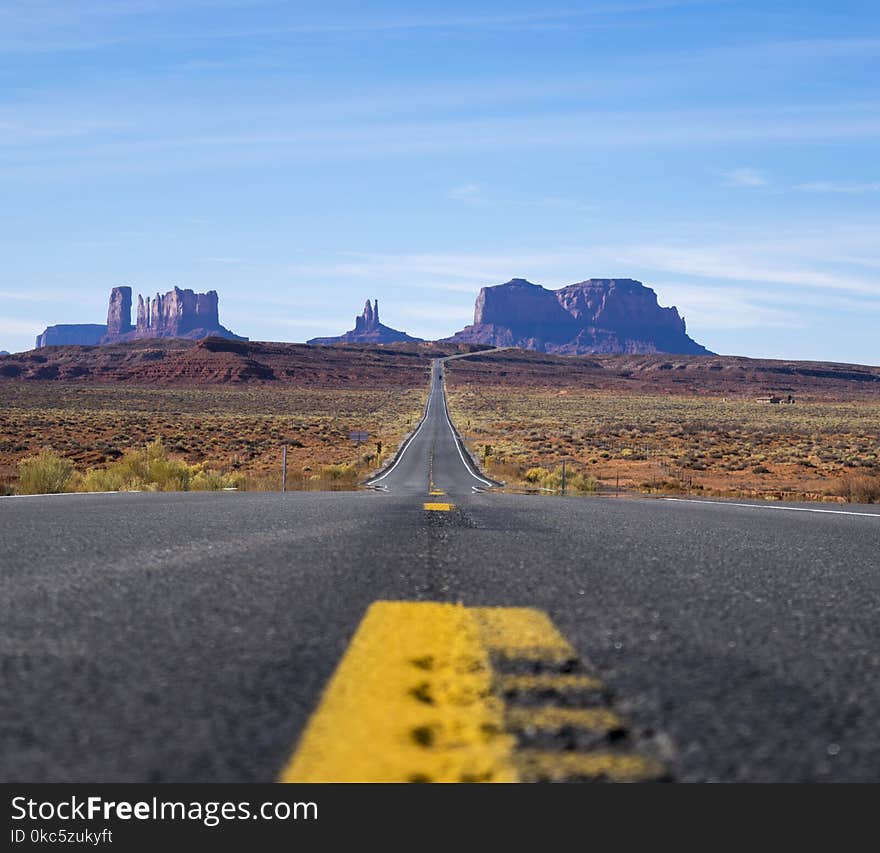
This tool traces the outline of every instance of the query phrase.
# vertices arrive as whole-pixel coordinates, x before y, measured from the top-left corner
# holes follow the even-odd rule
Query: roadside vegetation
[[[489,474],[519,488],[558,489],[563,458],[566,462],[572,492],[578,476],[591,486],[585,491],[622,491],[665,494],[688,494],[775,499],[850,501],[864,503],[880,501],[880,400],[798,400],[794,405],[758,403],[754,398],[629,394],[567,388],[525,387],[506,377],[493,384],[471,383],[456,377],[454,367],[448,371],[450,413]]]
[[[47,494],[73,492],[276,490],[280,487],[280,476],[249,476],[243,473],[225,473],[211,468],[203,463],[191,464],[169,455],[160,438],[143,447],[126,452],[122,458],[104,467],[90,468],[83,472],[76,470],[71,462],[50,448],[44,448],[37,456],[27,457],[19,462],[19,475],[12,492],[18,494]],[[324,465],[314,472],[288,474],[288,489],[355,487],[361,473],[357,465]]]
[[[386,460],[421,416],[426,388],[383,390],[228,388],[154,388],[36,383],[1,383],[0,388],[0,493],[32,494],[65,491],[170,490],[280,490],[283,447],[288,447],[287,485],[289,489],[351,489]],[[356,445],[349,436],[355,430],[369,433],[368,441]]]

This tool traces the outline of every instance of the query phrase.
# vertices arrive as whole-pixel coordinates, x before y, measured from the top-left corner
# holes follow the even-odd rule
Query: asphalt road
[[[270,781],[278,776],[367,607],[378,599],[464,602],[476,606],[528,606],[543,609],[613,692],[614,705],[630,719],[635,735],[661,750],[672,778],[679,780],[879,780],[880,772],[880,511],[870,507],[791,506],[517,495],[492,492],[460,455],[436,385],[422,426],[377,489],[353,493],[222,493],[73,495],[0,499],[0,779],[7,781]],[[431,482],[456,508],[442,513],[424,511]]]
[[[432,491],[441,491],[454,498],[498,485],[480,473],[462,446],[448,414],[444,392],[443,362],[437,359],[432,366],[430,392],[423,419],[408,441],[400,450],[390,465],[369,481],[373,487],[399,495],[407,494],[423,496]]]

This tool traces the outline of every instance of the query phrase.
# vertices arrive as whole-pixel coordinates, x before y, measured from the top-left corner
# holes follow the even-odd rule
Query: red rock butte
[[[235,334],[219,323],[218,292],[196,293],[192,290],[175,287],[169,292],[145,298],[138,295],[136,325],[132,325],[132,289],[126,285],[111,289],[106,325],[90,324],[50,325],[36,340],[36,348],[57,345],[102,345],[149,338],[183,338],[196,340],[208,337],[219,337],[236,340],[248,340]]]
[[[378,299],[371,303],[369,299],[365,303],[363,313],[355,318],[355,328],[339,336],[313,338],[308,341],[308,345],[329,345],[343,343],[367,343],[376,344],[383,343],[417,342],[422,339],[412,337],[404,332],[391,328],[380,323],[379,318]]]
[[[476,300],[474,322],[445,341],[457,343],[478,343],[499,346],[512,346],[543,352],[565,354],[663,353],[707,355],[712,353],[687,335],[685,322],[675,307],[660,307],[654,290],[633,279],[590,279],[555,290],[550,290],[521,278],[516,278],[504,284],[482,288]]]

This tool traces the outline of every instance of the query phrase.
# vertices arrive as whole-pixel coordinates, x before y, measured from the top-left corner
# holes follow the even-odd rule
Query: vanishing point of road
[[[873,507],[708,501],[531,496],[502,493],[473,465],[449,421],[438,360],[423,423],[369,490],[332,493],[139,493],[0,498],[0,777],[5,781],[264,781],[347,777],[386,779],[645,779],[749,781],[879,780],[880,768],[880,511]]]

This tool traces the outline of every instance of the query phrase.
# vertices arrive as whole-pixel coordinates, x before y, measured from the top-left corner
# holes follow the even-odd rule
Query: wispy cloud
[[[760,57],[771,58],[776,61],[788,61],[805,60],[810,61],[836,59],[870,58],[880,56],[880,38],[872,37],[844,37],[840,38],[819,38],[766,41],[719,49],[718,53],[724,52],[740,56],[747,54],[753,58]]]
[[[451,199],[464,202],[471,204],[478,203],[482,203],[486,201],[486,197],[484,188],[478,184],[468,183],[451,188],[446,195]]]
[[[38,321],[31,321],[5,317],[0,317],[0,334],[12,336],[13,335],[35,335],[42,330],[45,324],[41,325]]]
[[[508,209],[531,209],[540,208],[574,212],[591,212],[595,210],[595,206],[580,201],[576,199],[559,196],[540,196],[532,198],[524,197],[518,198],[494,195],[485,187],[479,184],[470,183],[454,187],[447,192],[448,198],[471,205],[502,207]]]
[[[791,295],[793,303],[798,299],[797,288],[823,289],[827,292],[839,291],[880,298],[880,277],[844,271],[829,272],[819,267],[802,266],[798,258],[787,253],[739,245],[675,246],[658,245],[622,247],[620,260],[658,270],[696,277],[726,281],[762,283],[795,288]]]
[[[825,193],[852,194],[862,194],[867,193],[880,192],[880,181],[876,182],[854,183],[827,181],[817,181],[797,185],[795,188],[802,191]]]
[[[140,173],[217,168],[234,164],[249,165],[422,156],[441,152],[570,149],[593,150],[676,146],[695,147],[760,141],[768,144],[880,139],[880,115],[874,110],[842,110],[836,114],[824,110],[796,116],[763,111],[714,110],[679,112],[560,113],[543,115],[539,123],[530,115],[375,122],[318,121],[303,125],[283,112],[273,124],[267,116],[252,129],[238,129],[233,118],[229,129],[184,126],[169,132],[167,125],[146,126],[141,133],[132,115],[132,126],[122,135],[98,135],[93,142],[70,139],[63,145],[59,139],[35,146],[33,133],[7,133],[0,143],[5,148],[3,173],[4,177],[55,178],[57,171],[84,174],[129,172]],[[743,168],[727,175],[738,186],[761,186],[766,179],[757,171]]]
[[[568,25],[585,27],[590,19],[613,18],[692,5],[695,0],[646,0],[642,2],[595,4],[585,8],[546,8],[485,14],[418,14],[385,18],[372,13],[345,17],[339,14],[329,16],[319,7],[297,9],[295,14],[278,0],[183,0],[179,3],[156,0],[149,2],[30,4],[17,1],[0,13],[5,33],[0,39],[0,53],[29,53],[97,50],[121,44],[188,41],[228,40],[278,36],[322,36],[370,34],[430,30],[464,31],[488,29],[530,29]],[[186,14],[176,21],[167,17],[178,10],[209,13],[218,7],[272,7],[254,23],[223,27],[195,25]],[[131,28],[125,20],[132,18],[149,23],[154,17],[162,22],[163,26]],[[89,20],[106,22],[106,27],[84,30],[82,23]],[[114,19],[122,19],[122,25],[114,26]]]
[[[835,261],[836,252],[851,249],[850,236],[802,234],[796,239],[763,242],[759,239],[726,243],[688,241],[687,246],[670,243],[618,243],[557,248],[552,250],[485,253],[348,253],[332,263],[289,266],[288,273],[330,279],[358,278],[420,288],[435,287],[472,293],[480,286],[500,283],[514,276],[523,276],[546,286],[557,287],[591,276],[643,277],[644,281],[669,281],[670,274],[676,276],[680,286],[699,284],[728,288],[748,287],[781,305],[798,306],[815,290],[828,305],[836,301],[842,306],[880,308],[880,277],[867,265],[854,270],[841,269]],[[869,228],[857,235],[869,258],[873,231]],[[803,249],[813,242],[813,256]]]
[[[69,298],[69,293],[58,291],[53,292],[42,289],[38,290],[32,289],[27,289],[23,290],[13,291],[8,290],[0,291],[0,299],[30,303],[41,302],[57,304]]]
[[[769,182],[763,173],[751,167],[743,167],[722,173],[726,186],[741,187],[757,187],[766,186]]]
[[[690,329],[711,330],[730,330],[760,328],[802,328],[804,324],[803,316],[792,307],[780,308],[767,301],[766,291],[713,285],[684,285],[679,282],[652,281],[651,285],[658,293],[662,305],[675,304],[683,314]]]

